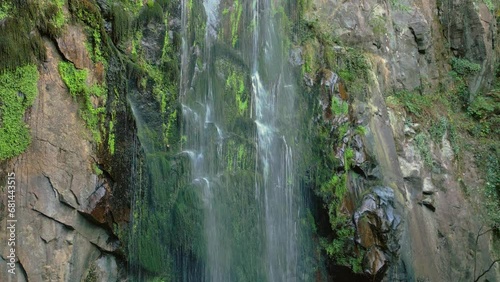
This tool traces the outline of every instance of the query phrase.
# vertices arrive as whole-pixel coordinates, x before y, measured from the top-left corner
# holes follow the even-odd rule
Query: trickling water
[[[296,108],[299,96],[283,50],[283,36],[280,25],[275,20],[275,5],[284,5],[277,0],[245,0],[233,1],[209,0],[181,0],[181,33],[180,100],[182,111],[180,149],[168,160],[159,145],[148,146],[148,137],[152,131],[141,116],[145,112],[134,109],[146,158],[150,189],[134,209],[140,211],[136,218],[147,218],[149,222],[140,223],[134,237],[148,237],[148,243],[140,242],[131,244],[131,249],[138,250],[137,261],[143,265],[153,264],[147,270],[151,273],[159,273],[176,281],[313,281],[315,267],[310,227],[306,222],[307,206],[302,190],[300,165],[302,150],[299,134],[302,122]],[[132,105],[141,104],[131,100]]]
[[[267,0],[262,0],[235,2],[222,13],[219,0],[203,0],[203,6],[206,17],[203,54],[198,58],[183,56],[183,70],[194,60],[203,62],[203,68],[197,67],[197,78],[181,88],[184,117],[183,132],[187,139],[185,149],[191,154],[193,182],[197,183],[203,196],[205,217],[204,226],[206,242],[206,268],[204,281],[303,281],[312,279],[304,268],[305,262],[299,262],[299,252],[305,261],[310,255],[309,243],[300,238],[301,226],[300,219],[304,217],[305,209],[295,166],[294,151],[299,149],[294,143],[297,131],[286,126],[295,126],[294,121],[284,118],[295,111],[296,95],[292,75],[287,71],[286,60],[282,53],[282,40],[273,20],[271,2]],[[226,25],[221,26],[219,18],[224,13],[231,13],[229,17],[235,21],[240,5],[250,9],[247,14],[253,25],[252,31],[239,34],[242,44],[250,43],[250,48],[240,47],[241,57],[247,66],[247,70],[229,59],[216,53],[216,43],[222,39]],[[236,120],[253,120],[253,131],[247,122],[244,128],[236,127],[228,109],[225,92],[231,91],[231,85],[239,83],[240,90],[247,83],[235,81],[242,72],[248,75],[248,99],[251,106],[246,115]],[[199,47],[199,42],[193,42],[186,31],[182,42],[192,42],[185,47],[188,51]],[[236,133],[237,129],[252,133],[244,140]],[[244,162],[252,158],[256,161]],[[230,210],[238,207],[242,210]],[[190,80],[184,77],[181,81]]]

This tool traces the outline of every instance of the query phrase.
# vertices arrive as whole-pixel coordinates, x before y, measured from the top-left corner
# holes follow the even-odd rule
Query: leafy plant
[[[453,57],[451,61],[452,68],[457,74],[465,76],[474,74],[480,71],[481,70],[481,66],[479,64],[475,63],[472,62],[467,59],[465,59]]]
[[[449,126],[448,118],[444,117],[440,117],[437,121],[434,121],[429,129],[429,133],[431,137],[432,140],[439,143],[445,134]]]
[[[31,106],[35,98],[38,93],[37,84],[39,78],[39,74],[35,65],[27,65],[11,71],[0,74],[0,160],[11,158],[24,152],[31,142],[28,126],[23,121],[23,116],[27,108]]]
[[[415,143],[416,146],[425,164],[429,166],[429,167],[432,166],[432,157],[429,145],[430,144],[428,136],[424,133],[421,132],[416,135],[414,139]]]
[[[7,2],[4,2],[0,4],[0,21],[6,18],[9,14],[12,7],[12,5],[11,4]]]
[[[333,115],[337,116],[338,115],[347,115],[348,111],[348,103],[342,100],[336,96],[332,96],[332,102],[331,107]]]

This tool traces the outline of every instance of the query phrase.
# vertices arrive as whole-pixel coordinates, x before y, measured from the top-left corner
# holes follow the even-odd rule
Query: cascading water
[[[319,264],[311,234],[311,225],[307,220],[307,197],[302,186],[304,169],[301,164],[304,158],[302,127],[306,126],[304,115],[297,108],[299,97],[291,70],[287,63],[282,23],[276,20],[278,6],[288,5],[278,0],[181,0],[181,55],[179,99],[182,111],[180,138],[180,152],[166,159],[160,149],[149,146],[143,147],[146,157],[149,192],[142,191],[145,196],[137,196],[134,218],[138,218],[132,240],[138,237],[148,237],[148,242],[132,243],[130,249],[137,252],[137,263],[147,266],[148,273],[160,273],[174,281],[312,281]],[[139,126],[139,140],[147,146],[151,125],[143,122],[144,112],[138,109],[141,101],[130,101]],[[184,169],[186,161],[190,169]]]
[[[249,43],[250,49],[243,46],[234,54],[222,54],[218,51],[224,26],[217,20],[220,13],[219,0],[204,0],[203,6],[206,17],[203,53],[199,49],[199,41],[188,47],[196,54],[197,65],[192,73],[194,77],[181,91],[184,118],[183,133],[187,140],[184,147],[191,157],[193,180],[201,188],[205,205],[206,266],[205,281],[301,281],[311,279],[304,266],[304,261],[299,262],[299,252],[305,261],[311,250],[299,232],[304,232],[300,220],[306,213],[294,162],[294,150],[300,150],[297,145],[297,130],[289,128],[297,124],[294,115],[297,95],[291,74],[287,69],[286,60],[283,55],[283,45],[281,36],[275,26],[272,13],[272,2],[265,0],[249,1],[245,3],[234,2],[231,8],[222,13],[232,13],[230,20],[234,22],[241,5],[249,7],[252,31],[240,34],[242,42]],[[224,93],[231,92],[231,84],[236,84],[240,91],[248,85],[248,98],[253,106],[238,119],[248,128],[241,128],[251,135],[248,140],[234,140],[235,126],[227,115],[226,104],[220,100],[227,99]],[[241,209],[254,214],[230,214],[234,194],[245,197],[250,196],[250,187],[254,187],[250,200],[241,203]],[[255,160],[252,166],[233,170],[234,162],[244,162],[242,158],[251,158]],[[248,79],[249,83],[234,82],[235,72],[243,73],[242,80]],[[236,159],[231,156],[230,147],[239,147]],[[194,58],[186,56],[182,66],[189,65]],[[242,233],[253,234],[244,240],[238,237]],[[242,109],[242,97],[237,97],[238,107]],[[239,56],[242,62],[235,62],[230,56]],[[249,219],[240,217],[249,217],[251,224],[239,223]],[[224,74],[231,65],[236,69]],[[247,146],[245,142],[251,142],[251,149],[247,151]],[[188,35],[184,34],[184,42],[189,42]],[[253,124],[243,123],[244,119],[251,120]],[[231,189],[242,189],[238,193]],[[248,172],[254,175],[248,179]]]

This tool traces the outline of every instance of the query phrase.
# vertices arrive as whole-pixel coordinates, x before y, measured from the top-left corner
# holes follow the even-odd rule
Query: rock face
[[[370,192],[364,196],[358,208],[354,214],[354,222],[357,230],[356,241],[364,248],[368,250],[364,257],[363,266],[364,272],[372,276],[376,276],[384,267],[388,267],[390,261],[397,261],[397,252],[399,249],[398,227],[401,221],[399,215],[395,214],[394,201],[394,191],[388,187],[373,187]]]
[[[354,120],[363,122],[368,129],[363,141],[369,159],[377,164],[377,178],[394,193],[394,213],[401,216],[401,222],[392,230],[393,223],[387,219],[388,210],[381,207],[380,197],[375,188],[354,184],[351,193],[355,195],[356,210],[352,214],[356,225],[357,243],[367,249],[363,265],[365,273],[386,281],[459,281],[474,280],[472,269],[474,264],[486,266],[493,261],[489,234],[476,246],[473,239],[482,227],[473,210],[471,202],[464,194],[459,181],[464,181],[466,186],[473,186],[478,177],[473,167],[458,180],[458,172],[449,141],[445,136],[442,141],[432,146],[433,169],[428,168],[418,150],[414,138],[421,125],[408,123],[406,114],[387,108],[385,98],[399,89],[430,93],[438,90],[439,85],[446,85],[446,77],[450,69],[450,54],[479,64],[482,70],[466,78],[471,98],[481,91],[490,87],[494,77],[494,66],[498,59],[499,40],[495,18],[482,1],[439,1],[429,0],[407,1],[362,1],[312,0],[312,6],[304,17],[311,22],[318,22],[330,35],[341,40],[345,45],[363,50],[369,58],[369,77],[366,82],[364,94],[351,97]],[[500,268],[498,267],[485,276],[490,281],[500,280]],[[385,235],[394,238],[394,245],[391,250],[387,245]],[[330,81],[324,78],[322,84]],[[298,64],[301,59],[294,59]]]
[[[95,265],[97,281],[116,281],[118,276],[117,264],[113,256],[107,255],[116,251],[119,243],[109,229],[100,228],[87,214],[93,214],[99,206],[99,201],[109,192],[92,169],[96,158],[90,135],[78,113],[79,105],[69,94],[59,75],[57,66],[62,59],[53,43],[46,41],[47,51],[47,59],[40,68],[39,94],[33,108],[27,116],[28,123],[32,131],[32,143],[27,152],[10,162],[9,171],[1,170],[2,176],[11,170],[16,173],[17,189],[17,268],[17,281],[81,281],[90,274],[87,270]],[[69,58],[82,67],[89,67],[90,60],[86,54],[82,38],[67,42],[63,36],[59,48]],[[6,248],[2,248],[1,268],[6,269]],[[0,281],[11,281],[12,277],[3,270],[0,274]],[[0,232],[0,240],[6,242],[7,232]],[[2,214],[1,225],[6,226],[6,216]],[[72,32],[69,28],[71,36],[82,36]],[[99,216],[95,216],[97,221],[104,222]]]

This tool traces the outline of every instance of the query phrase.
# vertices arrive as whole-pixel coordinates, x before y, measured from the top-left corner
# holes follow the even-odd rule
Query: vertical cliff
[[[301,54],[305,82],[313,93],[319,93],[324,104],[322,118],[331,121],[322,128],[331,130],[329,134],[345,140],[328,145],[345,157],[350,147],[352,162],[349,169],[342,169],[342,174],[348,174],[348,193],[339,199],[343,202],[330,217],[330,224],[333,231],[341,226],[335,219],[344,214],[351,218],[347,224],[353,228],[355,242],[353,251],[343,251],[333,248],[342,235],[337,235],[330,244],[334,276],[346,266],[356,272],[388,281],[429,281],[474,280],[492,265],[492,269],[480,279],[497,280],[499,273],[494,261],[498,259],[498,176],[491,171],[498,171],[498,51],[498,6],[486,1],[303,1],[302,25],[299,29],[299,45],[295,52]],[[342,100],[349,101],[350,128],[363,126],[366,132],[360,137],[342,129],[343,122],[331,117],[340,114],[336,105]],[[343,256],[363,257],[360,264],[339,259]],[[327,205],[330,201],[322,187],[319,194]],[[336,275],[338,279],[355,279],[351,276]],[[338,190],[340,185],[334,182],[333,189]],[[332,87],[331,76],[337,84]]]
[[[147,52],[152,48],[162,50],[164,40],[169,41],[164,17],[167,13],[167,3],[145,3],[138,1],[71,1],[5,1],[0,4],[0,53],[2,57],[0,88],[5,95],[1,96],[1,181],[6,184],[8,173],[15,172],[16,226],[15,276],[3,270],[0,275],[1,281],[116,281],[128,278],[127,242],[131,210],[131,198],[138,173],[141,169],[141,150],[138,144],[136,125],[127,97],[130,91],[145,93],[149,103],[158,106],[162,97],[152,95],[152,84],[161,84],[164,75],[155,75],[160,63],[152,61]],[[7,208],[7,186],[2,183],[2,210],[0,214],[3,227],[11,218]],[[2,248],[2,268],[8,269],[10,250],[6,244]],[[162,95],[174,98],[176,90],[162,88]],[[2,231],[0,238],[6,242],[10,234]],[[165,56],[174,57],[173,53],[165,52]],[[169,72],[174,72],[178,67],[174,65]],[[158,31],[150,31],[155,27],[159,27]],[[168,111],[173,107],[170,101]],[[143,29],[146,35],[142,38]]]

